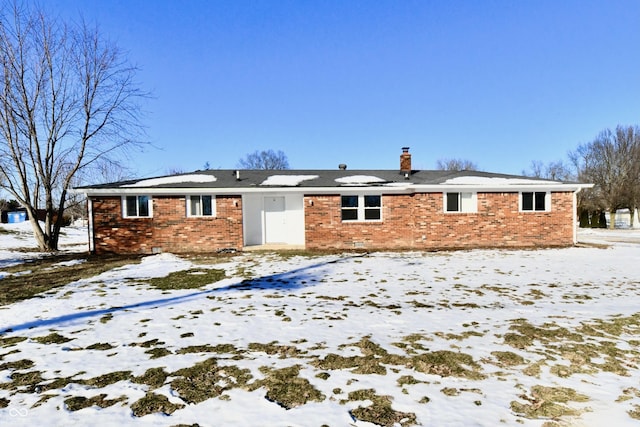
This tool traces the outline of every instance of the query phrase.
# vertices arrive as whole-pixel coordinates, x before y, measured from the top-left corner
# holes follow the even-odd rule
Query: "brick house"
[[[474,171],[424,171],[411,169],[411,155],[406,147],[400,155],[400,170],[348,170],[344,164],[335,170],[210,170],[168,176],[81,187],[75,190],[86,194],[88,200],[90,249],[97,253],[211,252],[231,248],[241,250],[270,247],[318,249],[406,249],[421,250],[493,247],[499,248],[569,246],[576,243],[576,193],[592,185]]]

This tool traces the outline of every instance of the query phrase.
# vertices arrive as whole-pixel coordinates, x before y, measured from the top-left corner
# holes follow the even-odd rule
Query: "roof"
[[[218,193],[281,192],[293,191],[306,193],[337,192],[351,192],[366,189],[388,192],[414,192],[441,191],[459,189],[474,189],[488,191],[522,191],[526,189],[543,188],[548,191],[575,191],[592,185],[572,182],[562,182],[531,177],[474,171],[415,170],[408,173],[397,170],[230,170],[219,169],[131,180],[79,187],[74,190],[88,195],[145,193],[160,194],[201,192],[206,190]]]

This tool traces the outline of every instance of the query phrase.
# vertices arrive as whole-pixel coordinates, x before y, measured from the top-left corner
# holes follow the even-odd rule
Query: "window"
[[[216,209],[215,208],[215,197],[208,195],[192,195],[187,197],[187,216],[198,217],[203,216],[207,216],[214,217]]]
[[[548,197],[549,199],[549,193],[545,192],[521,192],[521,211],[547,211],[549,204]]]
[[[341,197],[341,213],[342,221],[381,221],[381,195],[350,195]]]
[[[146,195],[140,195],[138,196],[125,196],[123,199],[123,211],[124,217],[151,217],[152,211],[151,197]]]
[[[477,212],[477,198],[475,193],[447,192],[449,193],[445,193],[445,212],[463,212],[470,213]]]

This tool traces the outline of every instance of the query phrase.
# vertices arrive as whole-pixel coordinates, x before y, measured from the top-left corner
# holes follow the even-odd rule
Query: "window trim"
[[[121,200],[122,214],[123,218],[153,218],[153,199],[151,195],[147,194],[137,194],[135,195],[122,195]],[[147,203],[148,215],[140,215],[140,197],[147,197]],[[128,208],[129,206],[128,199],[134,196],[136,200],[135,204],[136,210],[136,215],[128,215]]]
[[[454,214],[477,213],[477,192],[465,191],[448,191],[443,193],[443,209],[444,213],[450,214]],[[457,194],[457,200],[458,210],[448,210],[448,202],[449,194]],[[469,196],[471,207],[467,206],[465,209],[465,205],[463,202],[463,194],[471,195]]]
[[[382,194],[366,194],[362,193],[360,194],[343,194],[340,196],[341,204],[340,213],[342,223],[378,223],[383,221],[383,213]],[[343,197],[357,197],[357,207],[343,207]],[[377,197],[379,200],[379,206],[366,206],[366,197]],[[356,219],[343,219],[343,210],[356,211]],[[379,217],[374,219],[367,219],[367,211],[379,211]]]
[[[193,194],[191,195],[185,195],[185,202],[186,216],[190,218],[217,218],[217,209],[216,196],[212,194]],[[211,197],[211,215],[197,214],[193,214],[191,207],[192,206],[191,201],[191,197],[197,197],[200,199],[201,209],[202,211],[202,197]]]
[[[551,192],[547,191],[520,191],[519,194],[519,211],[524,213],[547,212],[551,212]],[[532,194],[532,209],[524,209],[524,193],[528,193]],[[536,194],[544,194],[544,209],[536,209]]]

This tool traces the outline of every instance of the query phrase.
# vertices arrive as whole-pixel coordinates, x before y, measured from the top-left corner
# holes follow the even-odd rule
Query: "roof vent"
[[[343,163],[340,163],[342,164],[338,164],[340,165],[338,166],[340,170],[345,170],[347,169],[347,165]]]

